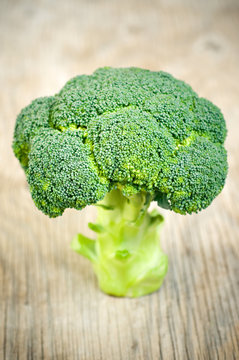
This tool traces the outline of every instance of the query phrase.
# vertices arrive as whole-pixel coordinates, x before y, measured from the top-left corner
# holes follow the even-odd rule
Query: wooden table
[[[239,162],[239,125],[239,4],[237,0],[181,1],[177,0],[145,1],[137,0],[59,1],[5,1],[0,1],[0,81],[1,85],[0,100],[0,359],[68,359],[72,360],[191,359],[239,359],[239,246]],[[104,65],[119,66],[138,66],[156,70],[164,70],[189,83],[200,95],[209,99],[220,107],[225,116],[229,130],[226,143],[230,168],[225,188],[209,208],[197,215],[183,216],[162,210],[166,220],[161,242],[170,262],[168,274],[162,288],[157,293],[137,299],[110,298],[99,291],[90,264],[71,250],[69,246],[72,237],[78,232],[88,233],[87,222],[94,219],[94,209],[88,208],[81,212],[67,210],[61,218],[50,219],[36,209],[29,194],[24,174],[12,153],[11,144],[15,119],[21,108],[37,97],[56,93],[70,77],[80,73],[90,73],[96,68]]]

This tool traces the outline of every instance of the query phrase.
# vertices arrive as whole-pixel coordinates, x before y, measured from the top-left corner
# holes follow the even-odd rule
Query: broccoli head
[[[132,237],[146,249],[158,241],[158,227],[162,221],[162,215],[146,212],[151,201],[157,201],[160,206],[182,214],[197,212],[207,207],[223,188],[227,173],[227,156],[223,145],[226,135],[226,128],[223,116],[219,109],[209,101],[198,96],[189,85],[164,72],[154,72],[138,68],[114,68],[106,67],[96,70],[91,76],[81,75],[69,80],[59,93],[52,97],[39,98],[23,109],[17,118],[14,136],[13,149],[26,174],[33,200],[38,208],[50,217],[61,216],[66,208],[81,209],[88,205],[97,204],[99,212],[98,219],[99,224],[90,224],[91,228],[98,233],[98,245],[80,234],[73,242],[75,249],[92,260],[102,289],[107,292],[118,295],[138,296],[152,291],[161,284],[162,276],[166,271],[166,257],[159,251],[158,257],[153,256],[139,260],[139,255],[133,245]],[[119,265],[121,270],[122,262],[125,269],[129,266],[121,286],[116,285],[116,289],[107,283],[114,282],[111,267]],[[106,260],[99,260],[101,256],[108,257],[113,254],[114,265],[105,266]],[[117,241],[112,241],[112,233],[118,231]],[[159,267],[159,256],[163,259]],[[150,263],[146,271],[144,265]],[[116,283],[120,283],[118,275]],[[100,268],[102,261],[105,265]],[[104,241],[109,243],[103,246]]]

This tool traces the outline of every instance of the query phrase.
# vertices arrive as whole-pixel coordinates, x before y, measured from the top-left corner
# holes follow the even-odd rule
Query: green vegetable
[[[152,201],[157,201],[158,205],[181,214],[197,212],[207,207],[223,188],[227,173],[227,156],[223,146],[226,135],[225,121],[219,109],[209,101],[199,97],[190,86],[164,72],[154,72],[137,68],[121,68],[117,69],[106,67],[97,70],[90,76],[82,75],[71,79],[55,97],[38,98],[21,111],[17,119],[14,136],[13,149],[26,174],[33,200],[38,208],[50,217],[61,216],[66,208],[81,209],[88,205],[96,204],[98,211],[97,223],[88,225],[97,235],[97,240],[92,240],[80,234],[73,239],[72,248],[92,261],[101,289],[109,294],[134,297],[149,293],[159,288],[167,270],[167,258],[159,248],[159,232],[164,218],[154,210],[150,214],[147,209]]]

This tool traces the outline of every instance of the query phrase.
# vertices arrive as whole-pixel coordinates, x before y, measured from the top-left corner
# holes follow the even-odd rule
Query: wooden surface
[[[0,82],[1,86],[0,99],[0,359],[78,359],[82,360],[213,359],[239,359],[239,197],[238,193],[239,181],[239,124],[239,4],[237,0],[218,1],[214,0],[109,1],[26,1],[0,0]],[[14,123],[17,113],[34,98],[56,93],[70,77],[80,73],[90,73],[96,68],[103,65],[120,66],[138,66],[156,70],[165,70],[186,81],[202,96],[207,97],[223,110],[229,129],[226,145],[229,153],[229,174],[224,190],[208,209],[197,215],[182,216],[165,211],[166,224],[162,232],[162,247],[169,257],[170,265],[167,277],[159,292],[135,300],[109,297],[99,292],[91,266],[87,261],[71,251],[69,246],[72,236],[81,231],[87,234],[87,222],[94,219],[94,210],[88,208],[81,212],[67,210],[61,218],[49,219],[35,208],[28,191],[25,176],[11,150],[11,145]]]

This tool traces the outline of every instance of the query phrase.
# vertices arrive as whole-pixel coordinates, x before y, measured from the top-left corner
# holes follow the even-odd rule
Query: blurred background
[[[233,0],[120,0],[34,0],[0,0],[0,243],[0,359],[182,359],[239,359],[239,314],[238,309],[239,241],[239,165],[238,161],[239,145],[238,137],[239,127],[239,0]],[[70,240],[78,232],[90,233],[86,225],[96,214],[90,207],[81,212],[67,210],[61,218],[49,219],[35,208],[29,193],[24,174],[12,152],[11,145],[16,115],[36,97],[56,94],[70,77],[80,74],[90,74],[97,68],[105,65],[116,67],[138,66],[152,70],[163,70],[190,84],[199,95],[208,98],[221,109],[227,122],[228,132],[226,147],[228,151],[229,173],[224,190],[209,208],[196,215],[182,216],[161,210],[166,219],[161,242],[163,249],[169,255],[170,268],[164,284],[158,293],[138,299],[116,299],[100,293],[90,264],[69,249]]]

